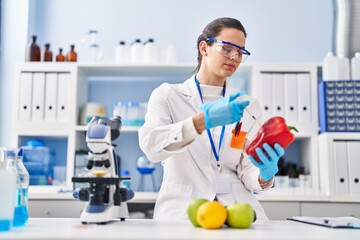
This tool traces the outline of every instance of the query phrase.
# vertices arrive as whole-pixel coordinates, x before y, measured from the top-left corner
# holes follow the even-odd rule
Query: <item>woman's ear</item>
[[[208,49],[207,48],[208,44],[204,41],[201,41],[199,44],[199,49],[200,53],[204,56],[207,56],[208,53],[207,52]]]

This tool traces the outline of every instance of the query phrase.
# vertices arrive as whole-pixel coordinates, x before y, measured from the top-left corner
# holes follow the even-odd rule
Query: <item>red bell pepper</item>
[[[273,148],[276,142],[284,148],[285,148],[292,143],[295,139],[295,135],[289,131],[294,129],[297,133],[298,131],[294,126],[287,126],[284,117],[277,116],[269,119],[264,123],[258,131],[254,139],[247,145],[245,149],[247,154],[255,158],[256,161],[261,162],[257,155],[255,150],[258,147],[262,148],[263,144],[268,143]]]

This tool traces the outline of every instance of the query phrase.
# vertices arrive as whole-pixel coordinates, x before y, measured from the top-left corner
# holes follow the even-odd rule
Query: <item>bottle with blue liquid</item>
[[[13,226],[16,227],[24,226],[28,219],[28,192],[30,177],[28,172],[23,163],[22,159],[23,153],[22,149],[18,150],[9,150],[7,155],[9,159],[13,159],[13,162],[16,175],[16,185],[15,204],[14,215]]]
[[[14,205],[16,181],[16,175],[15,170],[13,166],[13,162],[10,162],[7,158],[7,150],[3,148],[0,148],[0,190],[1,194],[0,201],[0,232],[7,231],[11,229],[14,217]]]

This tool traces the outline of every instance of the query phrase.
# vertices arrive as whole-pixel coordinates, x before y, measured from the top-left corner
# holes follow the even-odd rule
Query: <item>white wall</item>
[[[42,49],[44,44],[49,42],[55,55],[60,46],[67,52],[70,44],[75,43],[79,56],[79,61],[87,61],[89,54],[86,47],[81,45],[80,41],[84,31],[95,25],[99,33],[99,43],[108,61],[113,61],[114,55],[114,48],[120,40],[124,40],[128,43],[139,37],[144,40],[152,36],[161,47],[173,42],[178,50],[179,61],[186,62],[196,62],[196,39],[208,22],[220,16],[228,16],[238,18],[244,25],[248,33],[246,47],[253,53],[247,62],[320,62],[327,52],[332,49],[333,13],[332,1],[326,0],[226,0],[222,1],[186,0],[179,1],[157,0],[61,0],[3,0],[3,15],[2,41],[3,47],[0,78],[0,146],[8,146],[10,134],[12,111],[11,107],[14,77],[14,68],[15,64],[24,60],[24,48],[30,36],[34,34],[38,36],[38,42]]]

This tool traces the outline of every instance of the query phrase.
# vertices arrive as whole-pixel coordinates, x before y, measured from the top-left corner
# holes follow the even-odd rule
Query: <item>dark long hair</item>
[[[195,72],[199,71],[202,60],[202,56],[200,52],[199,45],[200,41],[206,41],[207,38],[214,38],[219,35],[223,28],[233,28],[242,31],[244,34],[246,38],[247,34],[244,27],[239,20],[233,18],[225,17],[221,17],[223,18],[218,18],[209,23],[204,29],[202,33],[198,38],[197,43],[197,48],[198,52],[197,63],[198,63]],[[210,44],[214,44],[212,43],[207,43]]]

